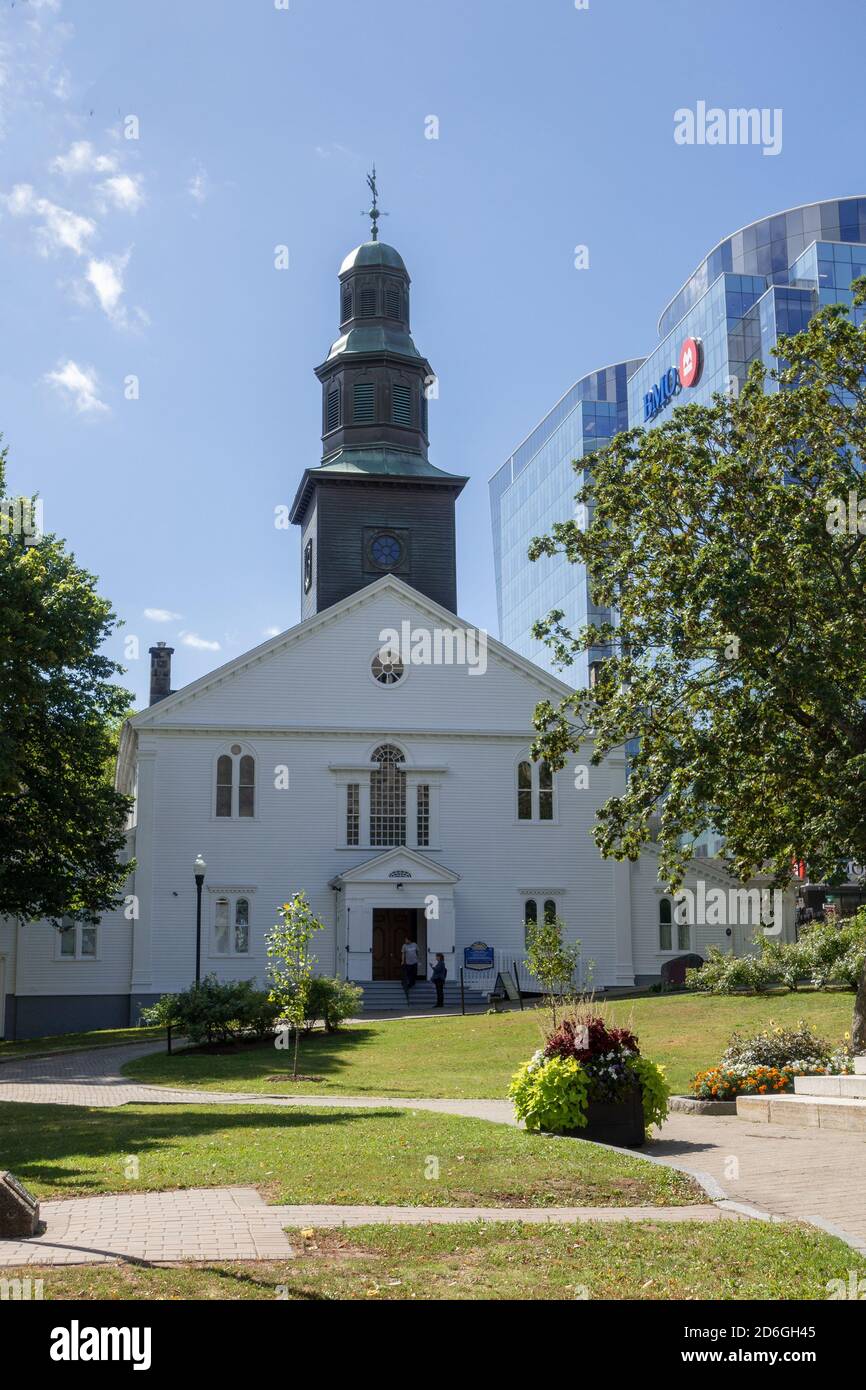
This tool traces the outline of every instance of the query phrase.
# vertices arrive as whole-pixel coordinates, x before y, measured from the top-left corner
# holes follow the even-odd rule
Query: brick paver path
[[[672,1112],[659,1137],[643,1152],[701,1177],[708,1175],[724,1189],[717,1194],[782,1219],[805,1220],[835,1232],[866,1253],[866,1136],[837,1131],[753,1123],[736,1117],[718,1119]],[[446,1100],[334,1095],[290,1097],[175,1089],[137,1084],[119,1074],[121,1066],[130,1058],[163,1049],[160,1042],[6,1063],[0,1069],[0,1100],[87,1106],[114,1106],[133,1103],[275,1106],[421,1110],[467,1116],[503,1123],[515,1124],[511,1103],[503,1100]],[[430,1209],[422,1209],[421,1221],[445,1219],[429,1215]],[[510,1208],[502,1219],[521,1219]],[[75,1206],[104,1199],[77,1199]],[[472,1219],[479,1219],[480,1209],[473,1209]]]
[[[283,1228],[286,1223],[281,1207],[267,1206],[255,1188],[218,1188],[197,1190],[90,1197],[42,1202],[40,1216],[47,1226],[44,1234],[25,1241],[0,1240],[0,1267],[105,1263],[121,1258],[151,1262],[165,1262],[213,1260],[284,1260],[294,1255]]]

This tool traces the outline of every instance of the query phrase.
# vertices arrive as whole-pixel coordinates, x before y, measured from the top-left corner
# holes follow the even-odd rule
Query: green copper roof
[[[435,467],[420,454],[412,451],[383,447],[342,449],[323,461],[313,473],[327,472],[366,475],[450,479],[456,476]]]
[[[421,356],[416,347],[410,334],[404,330],[396,327],[376,326],[366,326],[352,329],[333,344],[328,355],[328,362],[341,355],[380,353],[389,353],[419,359]]]
[[[400,270],[406,272],[404,261],[396,249],[380,241],[371,241],[361,245],[347,255],[342,264],[339,272],[341,276],[354,268],[363,267],[382,267]]]

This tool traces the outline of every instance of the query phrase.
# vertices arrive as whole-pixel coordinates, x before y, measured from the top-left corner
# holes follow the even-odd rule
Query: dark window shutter
[[[354,407],[353,414],[355,424],[375,423],[375,383],[355,383],[354,388]]]
[[[358,317],[371,317],[376,315],[376,287],[371,285],[362,287],[359,292],[359,306]]]
[[[341,395],[339,387],[333,387],[328,392],[327,399],[326,422],[326,431],[329,432],[339,427],[341,423]]]
[[[389,285],[386,289],[385,299],[386,309],[386,315],[391,318],[398,319],[402,318],[401,307],[401,300],[402,298],[399,286],[395,285]]]
[[[351,287],[347,287],[343,289],[342,304],[342,321],[344,322],[351,318],[353,314],[353,291]]]
[[[392,419],[393,423],[405,426],[412,426],[412,411],[411,390],[409,386],[397,383],[393,385],[392,398]]]

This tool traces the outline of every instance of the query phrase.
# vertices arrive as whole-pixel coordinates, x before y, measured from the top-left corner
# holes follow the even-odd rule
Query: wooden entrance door
[[[373,954],[373,980],[400,980],[402,967],[401,951],[405,938],[417,939],[416,911],[403,909],[374,909],[372,938]]]

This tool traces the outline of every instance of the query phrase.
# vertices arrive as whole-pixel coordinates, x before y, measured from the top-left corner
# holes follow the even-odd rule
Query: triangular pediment
[[[386,883],[412,882],[453,885],[459,881],[460,875],[435,862],[417,851],[404,847],[397,847],[383,852],[339,875],[333,880],[333,884]]]

